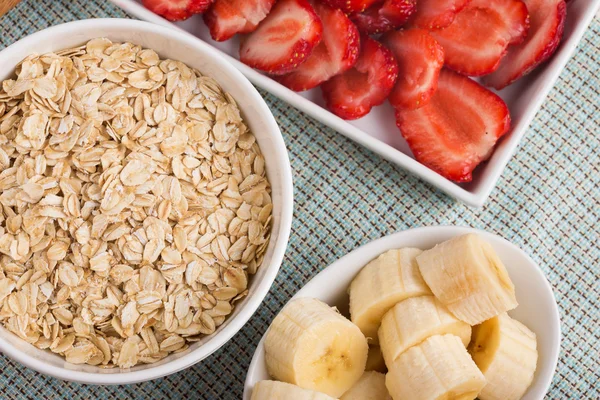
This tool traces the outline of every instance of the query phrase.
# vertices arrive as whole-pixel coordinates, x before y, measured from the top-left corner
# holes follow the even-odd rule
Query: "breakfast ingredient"
[[[436,335],[452,334],[460,338],[466,348],[471,338],[471,326],[455,317],[433,296],[421,296],[407,299],[400,302],[384,315],[379,331],[379,341],[384,359],[387,365],[393,363],[404,351],[430,337]]]
[[[365,368],[365,371],[375,371],[383,373],[387,372],[387,367],[386,367],[382,352],[380,347],[376,345],[370,345],[367,360]]]
[[[418,0],[417,11],[410,20],[409,24],[414,27],[430,30],[431,31],[444,28],[450,25],[453,21],[457,13],[458,13],[468,4],[470,0]]]
[[[217,41],[224,41],[229,39],[238,33],[249,33],[254,31],[258,25],[269,13],[276,0],[216,0],[210,9],[203,15],[204,21],[209,29],[212,38]]]
[[[367,341],[358,328],[334,309],[319,300],[310,298],[300,298],[291,301],[283,308],[273,321],[265,337],[265,356],[268,372],[273,378],[297,385],[303,388],[318,391],[337,398],[355,384],[364,372],[368,351]]]
[[[68,362],[124,368],[156,362],[215,332],[233,310],[235,303],[247,295],[248,278],[260,267],[269,240],[272,205],[263,157],[232,96],[223,92],[216,81],[176,60],[161,60],[156,52],[130,43],[114,43],[101,37],[81,46],[52,53],[28,56],[15,70],[16,79],[3,80],[0,90],[0,200],[3,212],[0,221],[0,300],[5,300],[0,319],[5,328],[35,346],[64,356]]]
[[[273,7],[268,16],[262,21],[254,32],[243,38],[240,47],[240,60],[249,66],[271,74],[283,74],[291,71],[308,59],[314,48],[321,42],[323,26],[313,8],[307,0],[279,0]]]
[[[473,326],[514,308],[518,305],[513,284],[502,262],[491,245],[476,234],[466,234],[446,241],[420,254],[416,259],[422,276],[435,296],[458,318]]]
[[[272,377],[345,400],[474,400],[517,400],[522,398],[533,380],[538,357],[536,335],[525,326],[507,315],[505,311],[516,307],[514,288],[502,263],[491,246],[478,235],[470,233],[452,238],[428,250],[409,248],[387,251],[363,267],[349,286],[350,312],[354,325],[318,299],[302,298],[290,301],[275,319],[265,337],[265,356],[268,372]],[[358,332],[357,324],[363,331],[379,324],[379,346],[369,346],[365,357],[365,337]],[[358,366],[350,384],[345,371]],[[358,365],[351,361],[360,358]],[[385,376],[379,371],[387,371]]]
[[[529,15],[526,5],[520,0],[472,0],[465,9],[458,13],[453,23],[444,29],[432,32],[436,40],[444,47],[445,66],[463,74],[473,76],[479,76],[491,73],[497,68],[509,45],[521,43],[527,35],[529,24]]]
[[[392,400],[385,385],[385,375],[378,372],[371,371],[364,373],[356,384],[349,390],[341,396],[340,400]]]
[[[566,16],[566,3],[562,0],[524,0],[530,15],[530,29],[527,38],[519,45],[510,47],[507,54],[502,60],[497,70],[484,78],[484,84],[500,90],[530,72],[540,64],[548,59],[556,50],[562,38]]]
[[[348,291],[350,300],[350,313],[352,322],[356,324],[367,338],[371,339],[371,343],[377,343],[379,338],[377,334],[383,315],[397,303],[407,298],[431,294],[420,273],[416,261],[416,257],[423,252],[415,247],[390,250],[382,254],[377,258],[366,265],[358,274],[351,283]]]
[[[372,5],[376,3],[379,0],[319,0],[332,7],[340,9],[346,13],[363,12]]]
[[[333,8],[315,1],[312,4],[323,25],[323,34],[322,41],[317,45],[308,59],[291,72],[274,79],[291,89],[297,91],[304,91],[315,87],[334,76],[346,71],[356,63],[360,49],[360,40],[357,28],[341,10]]]
[[[325,394],[301,388],[297,386],[283,382],[267,380],[257,382],[252,391],[252,395],[251,400],[337,400]]]
[[[417,6],[416,0],[385,0],[379,2],[362,12],[350,14],[350,17],[361,32],[369,35],[387,32],[400,27],[416,12]]]
[[[437,89],[438,78],[444,62],[444,52],[441,45],[426,30],[418,29],[408,29],[389,33],[382,39],[392,52],[398,64],[398,79],[388,98],[393,107],[412,109],[418,108],[427,104]]]
[[[486,378],[487,384],[478,396],[480,400],[517,400],[522,398],[533,379],[538,357],[536,335],[520,322],[503,313],[496,317],[492,318],[473,328],[473,339],[468,349],[473,359]]]
[[[143,5],[151,11],[171,21],[177,21],[184,20],[195,14],[199,14],[205,12],[215,0],[142,0]]]
[[[386,387],[394,400],[416,400],[449,399],[471,400],[476,398],[486,382],[484,377],[470,356],[460,338],[451,334],[431,336],[420,344],[412,347],[403,353],[396,361],[388,365],[389,371],[386,377]]]
[[[498,139],[506,133],[510,126],[510,116],[507,106],[500,97],[471,79],[448,70],[444,69],[440,72],[437,90],[426,105],[416,110],[396,109],[397,126],[408,143],[416,159],[423,164],[448,179],[459,182],[468,182],[472,180],[472,171],[483,161],[489,158]]]
[[[369,113],[372,107],[382,104],[388,96],[395,83],[398,73],[398,68],[391,52],[377,41],[367,36],[362,36],[360,54],[355,66],[342,74],[336,76],[325,82],[321,86],[327,108],[341,118],[350,120],[359,118]]]

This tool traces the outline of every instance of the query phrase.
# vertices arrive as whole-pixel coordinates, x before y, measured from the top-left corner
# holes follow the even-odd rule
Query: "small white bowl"
[[[440,226],[418,228],[396,233],[374,241],[355,250],[340,259],[314,277],[294,297],[310,297],[319,299],[330,305],[337,307],[343,315],[348,316],[349,301],[347,293],[348,286],[358,272],[370,261],[387,250],[405,247],[430,248],[453,237],[469,233],[476,233],[480,235],[492,245],[505,265],[516,289],[516,294],[519,306],[509,314],[527,326],[536,334],[539,357],[537,370],[532,384],[522,400],[543,400],[551,383],[558,359],[561,338],[558,308],[550,285],[539,268],[529,256],[517,247],[499,236],[479,230],[465,227]],[[246,378],[243,399],[250,400],[252,388],[259,380],[270,379],[266,367],[264,353],[264,335],[253,356]]]
[[[181,61],[216,79],[225,91],[230,93],[237,102],[264,155],[268,177],[272,186],[273,213],[271,239],[262,265],[250,282],[248,296],[236,306],[234,311],[215,333],[192,345],[186,351],[172,355],[154,364],[137,366],[128,370],[104,369],[87,365],[76,365],[68,363],[61,357],[28,344],[0,326],[0,352],[39,372],[66,380],[95,384],[128,384],[166,376],[190,366],[207,357],[221,347],[239,331],[256,310],[268,292],[281,265],[291,229],[293,205],[293,189],[291,168],[286,147],[277,124],[268,107],[258,92],[245,77],[210,46],[177,31],[145,22],[123,19],[93,19],[68,23],[49,28],[26,37],[0,52],[0,81],[12,76],[16,65],[27,56],[33,53],[45,53],[82,45],[92,38],[106,37],[114,41],[128,41],[156,51],[161,56]]]

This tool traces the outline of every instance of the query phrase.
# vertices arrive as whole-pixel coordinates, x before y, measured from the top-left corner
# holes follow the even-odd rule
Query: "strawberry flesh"
[[[491,74],[485,77],[483,83],[500,90],[531,71],[554,54],[562,38],[566,16],[566,3],[562,0],[524,0],[530,14],[530,27],[528,36],[521,44],[510,47],[506,56],[502,59],[498,68]]]
[[[224,41],[229,39],[238,33],[249,33],[254,31],[258,25],[269,13],[276,0],[216,0],[212,6],[203,16],[204,20],[210,31],[211,37],[217,41]]]
[[[413,17],[409,21],[410,25],[419,28],[430,30],[442,29],[449,26],[453,21],[457,13],[461,11],[468,4],[470,0],[418,0],[417,10]]]
[[[360,32],[371,35],[390,31],[400,27],[416,12],[417,8],[416,0],[386,0],[382,3],[373,5],[362,13],[354,13],[349,16],[357,26]]]
[[[527,35],[529,24],[529,15],[526,5],[520,0],[472,0],[470,4],[457,15],[453,23],[447,28],[431,32],[437,41],[444,47],[445,66],[463,74],[473,76],[480,76],[493,72],[499,65],[502,58],[506,53],[508,45],[522,42]]]
[[[240,60],[250,66],[268,73],[278,75],[290,72],[306,61],[321,40],[322,32],[322,24],[314,10],[307,0],[280,0],[275,5],[267,17],[259,24],[258,28],[243,39],[240,45]]]
[[[510,116],[507,106],[499,96],[472,80],[460,74],[445,69],[440,72],[438,89],[429,103],[423,107],[416,110],[396,109],[397,124],[417,160],[446,178],[458,182],[468,182],[472,180],[472,171],[483,161],[489,158],[498,139],[508,131],[510,126]]]
[[[184,20],[195,14],[199,14],[205,12],[215,0],[141,0],[144,6],[151,11],[171,21],[177,21]]]
[[[379,0],[320,0],[321,2],[326,4],[334,8],[340,9],[346,13],[362,12],[378,1]]]
[[[436,90],[439,73],[443,66],[444,56],[443,49],[427,30],[413,28],[389,33],[384,36],[384,42],[392,52],[398,64],[399,77],[389,97],[390,103],[397,108],[416,108],[424,106],[430,99]]]
[[[361,51],[355,66],[342,74],[336,76],[321,85],[327,108],[335,114],[344,119],[356,119],[368,114],[372,107],[383,103],[389,94],[396,80],[398,73],[398,68],[391,51],[375,40],[365,36],[361,36]]]
[[[322,40],[313,51],[309,58],[290,73],[274,78],[281,83],[294,91],[301,91],[308,90],[317,86],[336,75],[345,72],[355,64],[359,54],[360,46],[359,34],[356,27],[342,11],[314,1],[313,6],[323,25],[323,36]]]

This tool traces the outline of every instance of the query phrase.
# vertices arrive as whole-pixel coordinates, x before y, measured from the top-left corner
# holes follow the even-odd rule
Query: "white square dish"
[[[532,73],[498,93],[506,102],[510,110],[512,121],[511,130],[498,144],[491,158],[476,169],[473,174],[473,181],[465,184],[458,184],[443,177],[416,161],[396,126],[392,107],[387,103],[373,109],[371,113],[361,119],[353,121],[345,121],[326,110],[323,106],[320,89],[315,89],[301,93],[294,92],[237,60],[239,42],[236,38],[222,43],[212,40],[201,16],[195,16],[184,22],[172,23],[144,8],[138,0],[110,0],[128,13],[143,20],[186,31],[221,51],[251,82],[365,147],[416,175],[453,197],[471,206],[478,207],[482,206],[495,186],[506,165],[517,148],[529,125],[580,41],[585,31],[600,8],[600,0],[573,0],[568,4],[567,17],[563,40],[556,53],[549,61]]]

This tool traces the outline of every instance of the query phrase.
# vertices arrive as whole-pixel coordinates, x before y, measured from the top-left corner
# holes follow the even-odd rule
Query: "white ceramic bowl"
[[[499,93],[511,110],[512,126],[508,134],[502,139],[488,162],[484,163],[475,170],[473,182],[462,184],[458,184],[447,179],[429,169],[415,160],[407,144],[396,127],[393,108],[386,102],[361,119],[350,121],[342,120],[327,110],[319,88],[299,93],[291,91],[268,76],[257,71],[238,61],[239,37],[223,42],[217,42],[211,39],[209,32],[200,15],[196,15],[185,21],[172,23],[143,7],[140,0],[110,0],[128,13],[141,19],[165,26],[181,29],[191,33],[229,57],[230,61],[255,84],[345,136],[433,185],[453,197],[471,206],[482,207],[498,180],[508,162],[526,133],[531,122],[569,59],[575,50],[589,24],[600,8],[600,0],[578,0],[569,2],[563,40],[556,53],[550,60],[535,71]]]
[[[539,356],[537,370],[532,384],[522,400],[543,400],[550,385],[557,364],[561,340],[559,313],[552,289],[542,272],[530,257],[517,247],[499,236],[471,228],[446,226],[417,228],[401,232],[376,240],[353,251],[340,259],[321,272],[305,285],[294,297],[310,297],[317,298],[339,309],[342,314],[348,316],[349,299],[347,293],[347,288],[354,277],[367,263],[385,251],[396,248],[411,247],[427,249],[456,236],[473,232],[479,234],[492,245],[505,265],[516,289],[516,294],[519,306],[508,314],[523,323],[536,333]],[[264,336],[255,351],[246,379],[243,400],[250,400],[252,389],[257,381],[269,378],[264,361]]]
[[[177,31],[145,22],[122,19],[92,19],[64,24],[38,32],[23,39],[0,52],[0,81],[12,76],[14,68],[22,59],[33,53],[44,53],[81,45],[91,38],[106,37],[114,41],[129,41],[154,50],[161,56],[181,61],[216,79],[223,88],[235,98],[264,155],[267,169],[267,174],[272,186],[273,211],[271,240],[260,269],[250,282],[248,296],[236,306],[234,311],[215,333],[194,344],[186,351],[172,355],[154,364],[138,366],[127,370],[105,370],[92,366],[66,363],[63,358],[28,344],[3,328],[0,328],[0,352],[35,370],[61,379],[94,384],[123,384],[144,381],[164,376],[183,369],[205,358],[225,344],[248,321],[268,292],[280,267],[287,244],[291,227],[293,204],[293,190],[291,169],[285,144],[275,120],[265,102],[249,81],[210,46]]]

